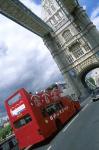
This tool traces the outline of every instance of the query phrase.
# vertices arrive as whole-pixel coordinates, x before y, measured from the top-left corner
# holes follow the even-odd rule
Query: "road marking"
[[[81,105],[84,105],[84,103],[86,103],[86,101],[89,101],[90,104],[90,101],[92,101],[92,97],[88,97],[87,100],[85,100],[81,103]],[[90,100],[91,99],[91,100]]]
[[[62,132],[65,132],[68,128],[75,120],[76,119],[78,119],[76,118],[80,115],[78,113],[71,121],[65,128],[65,130],[64,128]],[[91,101],[87,104],[86,105],[81,111],[84,111],[88,106],[91,102]]]
[[[88,107],[89,103],[87,104],[86,105],[81,111],[83,111]]]
[[[50,150],[52,146],[51,145],[46,149],[49,150]]]
[[[65,128],[64,130],[63,128],[63,132],[65,132],[68,128],[75,120],[79,115],[78,113],[71,121]]]

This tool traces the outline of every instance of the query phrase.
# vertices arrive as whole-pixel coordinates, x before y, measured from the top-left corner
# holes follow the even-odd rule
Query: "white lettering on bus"
[[[50,116],[50,120],[53,120],[53,116]]]
[[[62,112],[60,109],[59,113],[61,114]]]
[[[54,112],[54,114],[50,116],[50,120],[52,120],[59,116],[60,114],[64,113],[65,110],[68,110],[68,106],[66,106],[66,107],[61,109],[58,113],[55,114]]]
[[[56,114],[53,114],[53,118],[55,119],[56,118]]]
[[[24,104],[21,105],[13,110],[10,110],[11,115],[13,115],[14,116],[20,114],[23,110],[24,112],[25,107],[26,108]]]

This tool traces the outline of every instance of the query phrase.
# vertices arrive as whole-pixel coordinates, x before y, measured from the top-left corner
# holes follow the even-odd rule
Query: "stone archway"
[[[79,76],[81,80],[81,81],[85,88],[88,88],[88,86],[86,82],[85,83],[85,78],[88,73],[92,70],[96,68],[99,68],[99,63],[96,63],[92,64],[88,66],[85,68],[84,69],[80,74]]]

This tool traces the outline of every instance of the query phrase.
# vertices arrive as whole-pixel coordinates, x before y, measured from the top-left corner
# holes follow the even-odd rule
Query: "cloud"
[[[83,5],[83,9],[86,10],[87,6],[85,5]]]
[[[6,55],[8,49],[6,45],[2,40],[0,43],[0,56],[2,56]]]
[[[40,17],[41,15],[41,8],[42,10],[41,5],[36,5],[39,3],[41,3],[37,0],[33,1],[34,0],[20,0],[20,2],[21,2],[26,6],[34,13],[38,16]],[[36,1],[37,1],[37,3],[33,3]]]
[[[62,79],[61,73],[60,72],[51,55],[49,51],[44,44],[41,38],[22,27],[5,17],[1,15],[0,16],[0,108],[5,114],[4,105],[4,101],[7,97],[18,89],[22,87],[26,88],[27,90],[32,91],[39,90],[46,87],[50,84],[57,81]],[[27,1],[25,0],[21,0],[21,2],[25,3],[26,6],[27,4],[29,8],[39,16],[41,7],[42,6],[34,4],[31,0]]]
[[[94,24],[95,24],[98,29],[99,29],[99,6],[97,6],[93,11],[91,15],[91,19]]]
[[[12,21],[1,15],[0,16],[0,108],[3,112],[4,101],[8,96],[18,89],[22,87],[26,88],[27,90],[32,91],[39,90],[46,87],[52,83],[57,81],[59,80],[63,80],[62,76],[49,51],[43,43],[42,39],[36,35],[25,29]],[[41,15],[41,5],[37,5],[31,0],[19,0],[23,3],[37,15],[40,17]],[[92,12],[91,17],[92,20],[96,25],[99,30],[99,7],[98,7]]]
[[[0,18],[3,23],[3,20],[6,25],[5,28],[3,25],[1,28],[1,32],[0,30],[1,35],[5,35],[3,40],[4,40],[5,43],[3,44],[2,51],[5,47],[4,44],[7,45],[7,54],[0,58],[1,60],[0,66],[0,70],[2,70],[1,74],[0,83],[1,81],[0,88],[6,87],[4,86],[12,85],[13,83],[21,78],[23,78],[20,80],[24,80],[25,79],[32,74],[37,71],[39,72],[45,71],[43,72],[45,75],[48,69],[48,66],[52,65],[54,69],[57,68],[49,52],[45,46],[44,45],[42,39],[28,31],[27,30],[12,22],[11,21],[8,28],[8,24],[9,20],[7,18],[6,22],[3,16],[0,17]],[[49,77],[54,70],[51,68],[50,67],[51,73],[49,73]],[[38,75],[34,73],[34,75],[35,75],[37,76]],[[6,77],[10,78],[8,79],[8,81]],[[44,68],[45,68],[44,70],[43,69]],[[7,29],[6,27],[7,26]],[[42,68],[42,71],[41,69]]]

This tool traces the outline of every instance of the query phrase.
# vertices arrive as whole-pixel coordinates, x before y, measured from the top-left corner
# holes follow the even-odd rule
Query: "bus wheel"
[[[56,126],[58,131],[61,130],[62,126],[62,122],[58,119],[56,119],[55,123],[56,121]]]

